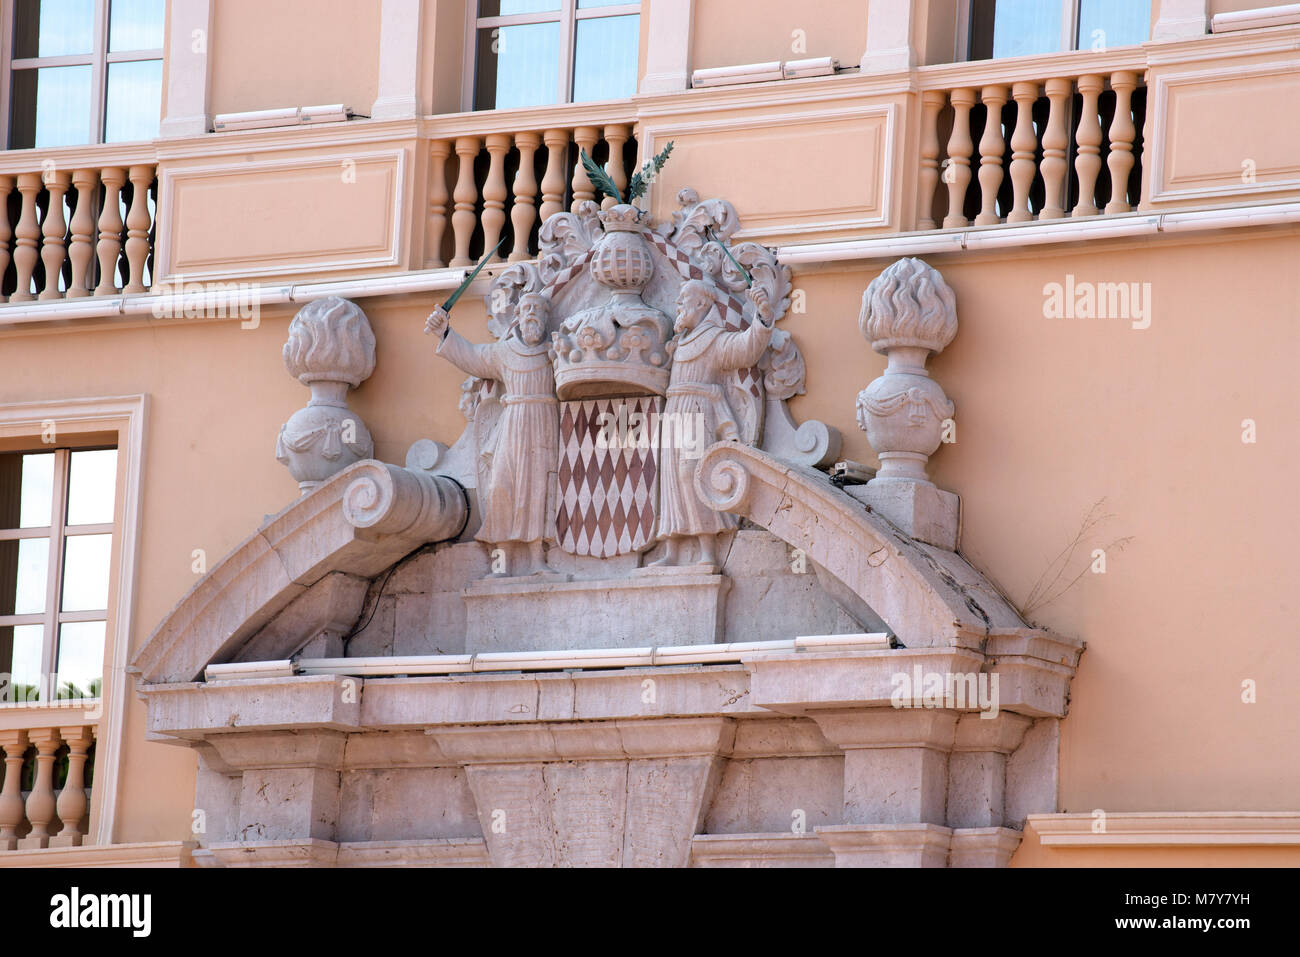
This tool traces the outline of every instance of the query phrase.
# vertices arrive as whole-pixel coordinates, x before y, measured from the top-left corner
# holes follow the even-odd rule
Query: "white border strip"
[[[900,257],[954,252],[970,249],[994,249],[1174,233],[1289,224],[1300,222],[1300,202],[1181,212],[1121,214],[1076,221],[1066,220],[928,232],[843,242],[779,246],[776,251],[778,260],[787,265],[809,264],[864,259],[890,259]]]
[[[20,305],[0,305],[0,327],[41,320],[47,321],[124,316],[182,317],[188,314],[238,316],[239,307],[263,306],[287,303],[303,303],[330,296],[357,298],[454,289],[468,274],[464,269],[444,269],[358,279],[296,284],[266,285],[237,280],[204,282],[194,278],[193,285],[215,287],[210,291],[143,294]],[[484,276],[491,276],[493,266],[485,267]],[[180,276],[182,285],[191,285],[190,280]]]
[[[660,647],[493,653],[430,656],[333,658],[211,664],[205,670],[206,681],[252,679],[309,675],[386,676],[439,675],[489,672],[611,668],[733,662],[763,654],[834,651],[889,651],[893,641],[888,632],[824,636],[803,636],[788,640]]]

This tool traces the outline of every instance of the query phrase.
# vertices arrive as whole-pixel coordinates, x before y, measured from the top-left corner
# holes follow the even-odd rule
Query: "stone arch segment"
[[[696,490],[709,505],[749,519],[796,547],[871,606],[907,647],[957,646],[979,648],[992,629],[1027,628],[1021,618],[982,575],[958,555],[916,541],[856,499],[832,485],[823,473],[787,464],[762,451],[737,443],[718,443],[710,447],[700,461],[696,479]]]

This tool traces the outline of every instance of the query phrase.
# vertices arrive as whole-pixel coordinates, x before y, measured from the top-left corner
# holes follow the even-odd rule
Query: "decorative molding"
[[[834,852],[814,834],[799,834],[778,832],[743,834],[696,834],[691,843],[691,867],[833,867],[835,862]]]
[[[1158,812],[1106,812],[1103,821],[1090,813],[1060,814],[1030,814],[1025,827],[1036,832],[1042,845],[1055,848],[1119,847],[1300,847],[1300,811],[1262,812],[1258,811]],[[1105,830],[1095,831],[1100,821]]]
[[[661,146],[663,141],[693,134],[761,130],[788,130],[794,127],[831,123],[836,121],[857,122],[874,117],[883,119],[884,132],[876,156],[876,213],[867,215],[848,215],[865,211],[861,205],[846,205],[818,210],[781,211],[758,214],[741,212],[746,227],[735,232],[733,238],[740,240],[776,233],[814,235],[851,229],[875,229],[892,225],[895,154],[898,106],[893,103],[871,105],[858,105],[829,110],[788,112],[741,118],[705,119],[683,123],[667,119],[656,123],[646,123],[642,130],[642,154],[653,155]],[[822,222],[792,221],[796,216],[805,217],[811,214],[831,216],[831,220]]]
[[[332,155],[227,165],[223,164],[165,169],[161,172],[157,220],[165,226],[159,231],[155,253],[159,276],[154,285],[209,278],[251,277],[353,270],[369,266],[399,266],[404,261],[406,208],[407,149],[396,149],[359,153],[337,153]],[[341,170],[346,161],[358,166],[381,161],[392,161],[393,177],[388,189],[391,224],[384,247],[375,247],[371,255],[352,256],[353,250],[340,250],[346,259],[302,259],[319,253],[301,253],[296,261],[292,256],[264,256],[272,261],[265,265],[245,265],[249,259],[240,260],[239,267],[186,269],[178,273],[175,261],[175,211],[181,185],[190,181],[202,181],[210,177],[253,177],[273,171],[297,172],[320,168]],[[210,257],[199,262],[200,267],[228,261]]]
[[[1174,189],[1168,187],[1167,149],[1170,144],[1169,125],[1172,93],[1177,87],[1188,86],[1205,81],[1213,81],[1217,89],[1227,89],[1226,79],[1233,78],[1240,79],[1267,76],[1295,77],[1300,69],[1300,60],[1292,60],[1262,64],[1247,64],[1226,68],[1222,65],[1201,70],[1156,75],[1153,91],[1155,126],[1150,149],[1145,151],[1144,163],[1150,168],[1148,203],[1197,200],[1211,200],[1223,197],[1244,197],[1300,190],[1300,159],[1286,171],[1294,174],[1288,179],[1250,184],[1241,181],[1241,168],[1223,171],[1221,178],[1236,180],[1228,185]],[[1256,177],[1264,173],[1269,170],[1256,170]]]
[[[113,842],[128,699],[127,658],[134,626],[146,432],[149,401],[147,395],[136,395],[0,405],[0,437],[39,435],[45,421],[53,419],[62,430],[118,432],[119,468],[122,484],[122,513],[118,518],[115,531],[119,538],[117,589],[112,601],[111,658],[106,660],[91,812],[94,828],[86,839],[102,846]],[[31,709],[30,714],[39,711],[54,714],[54,709]]]
[[[190,841],[172,841],[120,844],[94,845],[89,844],[70,847],[54,847],[36,850],[6,852],[0,855],[0,868],[176,868],[193,866],[191,855],[197,844]]]

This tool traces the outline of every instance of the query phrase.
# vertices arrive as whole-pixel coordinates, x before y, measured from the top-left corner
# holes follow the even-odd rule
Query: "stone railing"
[[[957,64],[921,69],[921,130],[916,225],[917,229],[956,228],[1130,212],[1141,201],[1141,137],[1146,108],[1141,48],[1113,53],[1081,53]]]
[[[0,785],[0,867],[6,851],[82,845],[87,826],[97,724],[76,712],[60,716],[44,708],[37,714],[28,714],[30,727],[12,728],[0,723],[0,749],[3,753],[3,781]]]
[[[12,280],[6,276],[0,301],[19,302],[146,292],[151,284],[155,233],[156,165],[150,154],[140,151],[119,153],[103,146],[43,151],[23,151],[0,156],[0,220],[0,275],[6,275],[12,260]]]
[[[593,112],[580,103],[574,107],[558,107],[540,116],[536,111],[502,111],[441,116],[427,120],[429,171],[424,266],[430,268],[469,266],[506,236],[498,260],[521,261],[536,256],[538,228],[551,216],[597,196],[578,156],[582,148],[607,170],[619,189],[624,189],[637,160],[633,114],[599,109]],[[612,206],[615,202],[606,196],[601,205]]]

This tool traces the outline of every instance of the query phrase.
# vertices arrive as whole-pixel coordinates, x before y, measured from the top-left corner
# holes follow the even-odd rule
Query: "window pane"
[[[17,70],[13,72],[10,149],[41,148],[65,145],[84,145],[91,141],[90,107],[91,97],[91,65]]]
[[[0,453],[0,529],[45,527],[51,524],[54,453],[20,453]]]
[[[49,559],[49,538],[44,538],[0,541],[0,615],[17,614],[39,614],[45,610]]]
[[[0,676],[9,675],[9,686],[0,689],[0,702],[31,701],[39,699],[44,629],[42,625],[0,626]]]
[[[970,60],[1020,56],[1059,51],[1061,47],[1061,24],[1062,4],[1053,0],[974,0],[972,7],[972,20]]]
[[[578,0],[577,7],[583,9],[611,6],[625,5],[636,0]]]
[[[105,124],[105,142],[126,142],[152,139],[158,136],[160,124],[162,60],[145,60],[110,64],[108,68],[107,97]]]
[[[57,668],[58,684],[57,697],[64,698],[99,697],[102,683],[104,644],[106,623],[102,621],[89,622],[63,623],[60,628]]]
[[[556,23],[529,24],[479,30],[475,109],[502,109],[555,103],[559,101],[558,73],[559,63],[560,25]]]
[[[69,536],[65,541],[62,611],[82,611],[106,609],[108,601],[110,557],[112,536],[108,534],[97,535]]]
[[[113,519],[117,453],[115,449],[77,451],[71,452],[67,525],[75,525],[111,523]]]
[[[1116,47],[1143,43],[1149,38],[1150,22],[1150,0],[1081,0],[1079,14],[1078,49],[1091,49],[1100,50]]]
[[[112,0],[110,11],[109,52],[157,49],[163,48],[163,29],[165,13],[165,0]]]
[[[639,34],[639,15],[629,15],[581,20],[577,22],[573,92],[574,102],[627,98],[636,92]]]
[[[19,58],[88,54],[93,51],[94,0],[18,0],[15,10],[14,57]]]
[[[479,17],[505,16],[517,14],[560,11],[561,5],[560,0],[480,0],[479,9]]]

